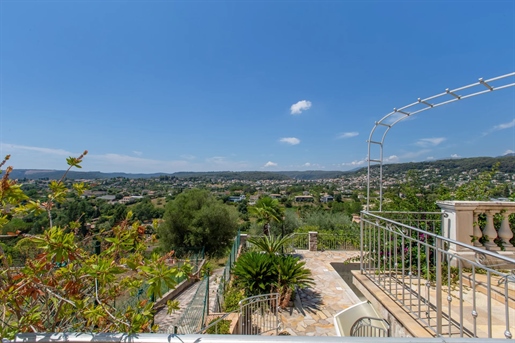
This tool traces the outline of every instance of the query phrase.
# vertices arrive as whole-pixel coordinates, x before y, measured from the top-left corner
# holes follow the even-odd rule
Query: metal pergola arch
[[[383,191],[383,151],[385,138],[391,128],[401,121],[418,113],[429,110],[461,100],[503,89],[515,86],[515,72],[507,74],[485,80],[481,78],[476,82],[465,86],[453,89],[447,89],[443,92],[423,99],[418,98],[416,102],[407,105],[400,108],[395,108],[380,120],[376,122],[369,135],[367,160],[368,164],[367,181],[367,211],[370,210],[370,195],[371,167],[372,163],[379,164],[379,211],[382,211]],[[372,146],[379,146],[379,158],[375,159],[371,158],[371,151]],[[380,139],[374,139],[374,134],[378,127],[384,127],[385,130]],[[467,90],[471,92],[461,96],[459,93]]]

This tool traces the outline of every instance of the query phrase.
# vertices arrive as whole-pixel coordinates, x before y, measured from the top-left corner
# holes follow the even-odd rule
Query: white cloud
[[[133,151],[134,154],[138,156],[141,156],[143,153],[139,151]]]
[[[459,158],[461,157],[457,154],[453,154],[449,157],[454,158]]]
[[[429,156],[425,159],[428,160],[433,160],[436,159],[432,156]]]
[[[313,104],[309,101],[305,100],[301,100],[291,106],[290,110],[292,115],[303,113],[301,112],[304,111],[309,110],[312,105]]]
[[[413,116],[408,116],[402,113],[398,113],[398,112],[393,114],[384,120],[383,123],[388,124],[392,124],[396,122],[400,119],[403,118],[402,121],[409,120],[416,118]]]
[[[386,158],[385,158],[383,162],[386,163],[394,163],[399,162],[399,157],[396,155],[392,155],[390,156]]]
[[[515,126],[515,120],[514,118],[511,122],[500,124],[493,127],[493,129],[494,131],[499,130],[507,129]]]
[[[439,145],[440,144],[446,140],[447,139],[443,137],[440,137],[436,138],[425,138],[421,139],[415,143],[417,145],[422,147],[435,146]]]
[[[39,147],[26,146],[13,144],[0,143],[0,148],[2,151],[5,150],[9,153],[16,153],[16,151],[34,152],[51,155],[64,156],[71,156],[80,155],[80,153],[73,153],[62,149],[58,149]]]
[[[187,154],[184,154],[180,156],[182,158],[188,160],[192,160],[196,158],[196,156]]]
[[[500,125],[496,125],[489,130],[487,132],[483,133],[483,136],[487,135],[495,131],[503,130],[506,129],[511,128],[515,126],[515,120],[514,118],[511,122],[499,124]]]
[[[353,162],[344,163],[341,165],[346,166],[354,166],[354,167],[363,165],[364,164],[367,162],[366,157],[365,159],[352,161]]]
[[[274,162],[270,161],[268,161],[264,166],[265,168],[270,167],[276,167],[278,164]]]
[[[338,139],[344,139],[354,137],[359,135],[359,133],[357,132],[347,132],[343,133],[342,132],[339,136],[338,134]]]
[[[235,161],[225,157],[217,156],[209,158],[202,162],[193,163],[185,158],[182,160],[161,160],[146,158],[135,155],[128,155],[113,153],[95,154],[91,149],[83,161],[82,166],[82,171],[89,171],[141,173],[167,172],[168,173],[180,171],[208,171],[231,170],[236,171],[247,170],[251,167],[249,163],[245,161]],[[0,143],[0,156],[8,154],[12,155],[9,165],[11,165],[17,169],[32,169],[32,168],[53,170],[58,169],[66,169],[67,167],[65,158],[69,156],[79,156],[80,153],[72,152],[61,149],[55,149],[43,147],[26,146],[14,144]],[[137,150],[131,153],[136,154]],[[193,156],[188,156],[192,159]]]
[[[426,149],[422,149],[422,150],[411,152],[407,152],[398,157],[403,160],[408,159],[412,159],[422,156],[420,155],[424,155],[430,152],[432,150]]]
[[[222,156],[213,156],[215,157],[207,158],[206,157],[206,162],[213,164],[222,164],[226,162],[226,158]]]
[[[505,151],[503,155],[506,155],[515,153],[515,151],[509,149]]]
[[[308,162],[303,165],[303,166],[307,167],[311,166],[311,163]]]
[[[286,138],[282,138],[278,141],[292,145],[296,145],[300,143],[300,140],[298,138],[292,137],[288,137]]]

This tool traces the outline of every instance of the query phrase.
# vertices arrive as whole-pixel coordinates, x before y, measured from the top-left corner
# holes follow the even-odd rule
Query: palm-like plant
[[[232,272],[235,278],[234,281],[240,287],[245,290],[245,293],[250,296],[269,293],[275,280],[274,269],[273,256],[256,252],[248,252],[239,257],[234,267]]]
[[[270,235],[270,223],[275,222],[279,222],[282,220],[284,213],[284,209],[280,205],[278,199],[273,199],[269,197],[263,197],[258,200],[254,206],[250,208],[250,214],[257,218],[257,222],[263,225],[263,231],[264,235]]]
[[[292,241],[293,235],[287,236],[267,236],[253,237],[248,239],[248,242],[254,245],[256,249],[265,253],[270,254],[275,254],[282,253],[284,247],[288,245]]]
[[[305,267],[305,262],[301,261],[296,257],[290,255],[286,255],[276,259],[275,267],[278,279],[276,285],[281,297],[280,302],[280,306],[284,308],[288,305],[295,287],[304,288],[314,284],[314,280],[311,276],[310,270]]]

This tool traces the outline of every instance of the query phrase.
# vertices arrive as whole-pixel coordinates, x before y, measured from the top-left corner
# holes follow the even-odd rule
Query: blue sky
[[[366,165],[368,136],[375,123],[393,109],[450,89],[515,71],[515,1],[106,1],[4,1],[0,2],[0,155],[12,154],[11,164],[16,168],[65,169],[65,157],[90,151],[83,164],[83,170],[150,172],[238,170],[347,170]],[[389,132],[384,149],[385,162],[406,162],[455,157],[498,156],[515,150],[515,86],[425,112],[398,124]]]

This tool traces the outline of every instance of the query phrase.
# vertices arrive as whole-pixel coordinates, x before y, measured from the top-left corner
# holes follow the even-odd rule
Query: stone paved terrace
[[[300,302],[296,299],[294,308],[288,311],[282,311],[280,314],[282,325],[281,331],[287,331],[290,335],[305,336],[336,336],[336,333],[333,322],[333,316],[344,309],[361,301],[344,281],[331,265],[331,262],[342,262],[349,258],[358,256],[360,252],[354,251],[298,251],[297,254],[301,256],[306,263],[306,267],[311,270],[315,285],[308,289],[300,290]]]

